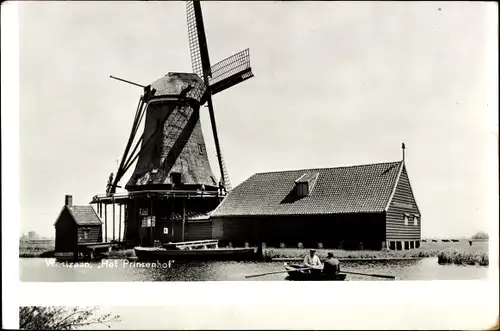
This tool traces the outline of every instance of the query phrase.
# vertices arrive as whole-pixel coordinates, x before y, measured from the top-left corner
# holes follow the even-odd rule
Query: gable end
[[[413,193],[405,166],[403,165],[401,171],[396,182],[394,191],[388,204],[386,211],[386,240],[420,240],[421,236],[421,215],[415,199]],[[414,217],[417,217],[417,223],[414,222]],[[406,217],[409,221],[404,221]]]

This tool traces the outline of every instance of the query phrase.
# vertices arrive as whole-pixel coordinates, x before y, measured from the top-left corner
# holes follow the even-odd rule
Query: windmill
[[[214,209],[220,202],[220,196],[225,194],[230,188],[229,178],[223,160],[217,130],[212,96],[252,77],[248,48],[211,66],[210,62],[201,9],[199,1],[187,1],[186,9],[189,44],[193,73],[170,72],[147,86],[111,76],[113,78],[143,88],[144,92],[139,100],[130,134],[116,174],[110,176],[105,197],[95,196],[92,203],[98,203],[98,212],[102,216],[102,204],[125,204],[125,230],[124,239],[149,244],[156,240],[169,241],[184,240],[185,226],[191,226],[189,222],[190,215],[205,214]],[[213,133],[221,179],[218,183],[211,170],[200,122],[200,111],[205,104],[208,109]],[[135,169],[125,186],[129,194],[116,194],[116,189],[121,179],[134,163]],[[181,229],[177,230],[176,217],[181,217]],[[144,131],[139,136],[139,128],[144,121]],[[177,216],[181,210],[183,216]],[[106,224],[106,208],[104,214]]]
[[[182,91],[199,101],[200,105],[207,104],[216,149],[216,153],[223,187],[229,191],[231,187],[228,174],[222,156],[215,117],[212,96],[254,76],[250,64],[249,48],[241,51],[211,66],[209,56],[200,2],[196,1],[186,1],[186,8],[189,44],[193,73],[197,75],[203,83],[191,81],[191,91]],[[137,133],[138,129],[146,111],[148,101],[152,99],[158,90],[154,85],[161,85],[162,81],[146,86],[111,76],[113,78],[144,88],[144,94],[140,99],[137,109],[131,133],[116,175],[112,184],[108,186],[108,194],[112,195],[116,192],[116,188],[120,180],[133,163],[139,158],[140,154],[148,144],[143,134],[139,139],[130,153],[130,149]],[[137,150],[141,143],[143,148]]]

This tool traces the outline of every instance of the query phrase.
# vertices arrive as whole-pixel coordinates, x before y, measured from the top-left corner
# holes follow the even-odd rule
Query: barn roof
[[[396,185],[400,171],[404,165],[402,161],[332,168],[298,170],[275,172],[259,173],[253,175],[230,192],[212,215],[212,217],[241,216],[325,214],[356,213],[383,212],[390,200]],[[311,179],[309,196],[297,197],[294,193],[295,184],[302,182],[307,179]]]
[[[69,211],[71,215],[75,221],[78,225],[101,225],[102,221],[101,220],[95,211],[90,205],[86,206],[77,206],[65,206]]]

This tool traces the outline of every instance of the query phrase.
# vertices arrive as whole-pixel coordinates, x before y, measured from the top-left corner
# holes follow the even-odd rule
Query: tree
[[[476,233],[476,234],[472,236],[472,239],[488,239],[489,237],[489,235],[485,232],[480,232]]]
[[[21,330],[73,330],[82,327],[91,325],[100,324],[110,327],[109,323],[112,322],[119,321],[119,316],[117,315],[106,314],[95,316],[96,308],[85,308],[77,307],[71,308],[52,306],[26,306],[20,307],[19,314],[19,322]]]

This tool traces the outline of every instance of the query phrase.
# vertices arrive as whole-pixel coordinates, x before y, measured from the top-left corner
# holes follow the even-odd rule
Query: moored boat
[[[222,248],[185,250],[179,249],[168,249],[161,247],[141,247],[139,246],[134,248],[135,254],[138,260],[143,261],[166,261],[170,260],[193,261],[255,261],[263,258],[260,251],[256,248]]]
[[[301,264],[289,264],[285,262],[284,266],[288,274],[287,279],[291,280],[308,281],[344,281],[346,277],[346,274],[339,273],[337,274],[324,274],[321,270],[317,270],[310,269],[304,270],[305,266]]]

